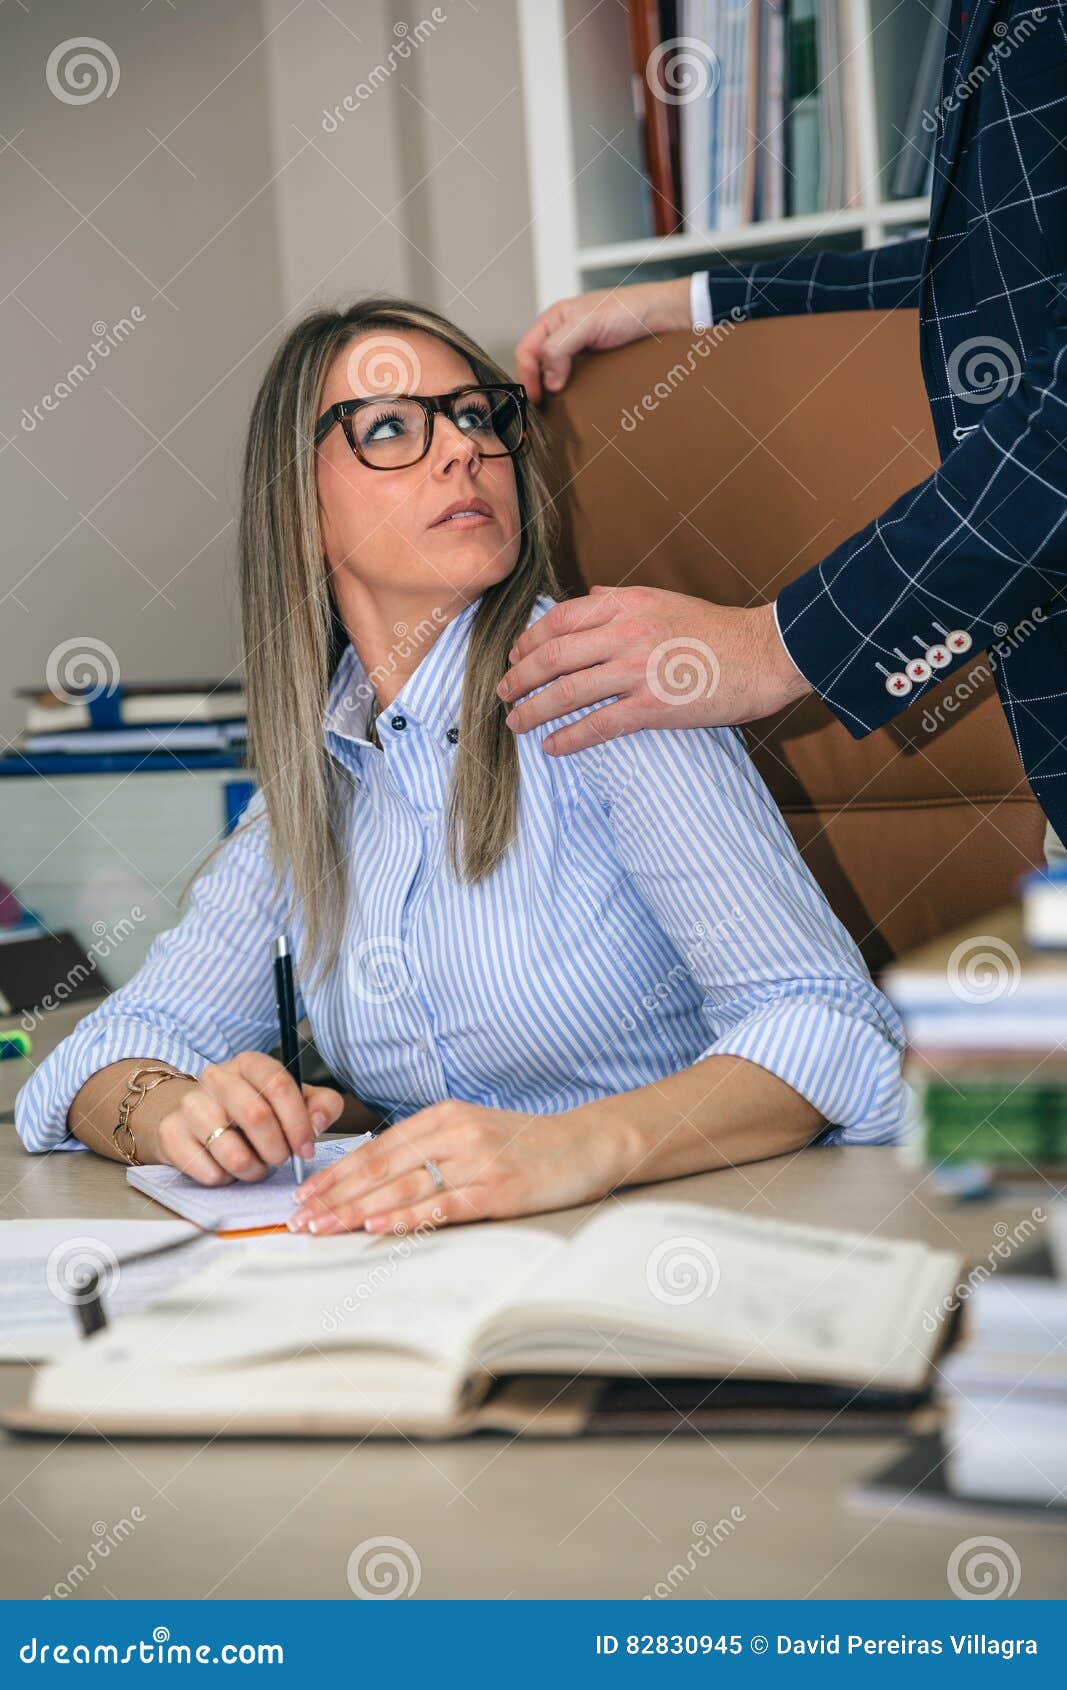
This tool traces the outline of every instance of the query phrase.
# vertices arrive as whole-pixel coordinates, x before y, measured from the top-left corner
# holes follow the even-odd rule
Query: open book
[[[479,1226],[393,1238],[283,1236],[228,1245],[220,1258],[157,1303],[83,1342],[38,1376],[29,1408],[5,1417],[13,1429],[116,1434],[309,1434],[446,1436],[484,1425],[549,1434],[583,1431],[602,1380],[749,1380],[789,1388],[817,1385],[913,1400],[923,1389],[944,1330],[931,1317],[960,1275],[957,1257],[918,1244],[778,1222],[681,1202],[642,1199],[610,1204],[568,1239],[526,1224]]]

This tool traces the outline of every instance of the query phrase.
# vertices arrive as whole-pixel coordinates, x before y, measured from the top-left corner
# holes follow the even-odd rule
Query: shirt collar
[[[429,639],[433,642],[390,706],[378,717],[378,733],[383,742],[395,731],[390,727],[394,718],[401,718],[408,725],[424,726],[445,731],[458,726],[469,634],[480,600],[475,601],[442,626],[430,616],[397,638],[397,655],[412,656]],[[368,727],[375,696],[375,688],[350,640],[345,646],[331,680],[324,720],[324,736],[334,735],[358,745],[369,746]]]

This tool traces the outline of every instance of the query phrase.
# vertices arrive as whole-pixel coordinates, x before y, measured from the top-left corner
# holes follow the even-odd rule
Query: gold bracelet
[[[177,1078],[196,1079],[182,1071],[146,1066],[137,1069],[130,1075],[126,1092],[119,1104],[119,1119],[111,1135],[113,1145],[120,1155],[129,1165],[140,1166],[134,1133],[129,1124],[129,1117],[147,1093],[167,1080]]]

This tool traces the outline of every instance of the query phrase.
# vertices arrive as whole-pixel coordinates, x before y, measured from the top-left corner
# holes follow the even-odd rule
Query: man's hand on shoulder
[[[594,587],[589,596],[556,605],[522,634],[511,654],[512,667],[497,691],[512,708],[506,721],[515,732],[523,733],[581,709],[614,700],[546,738],[545,749],[553,754],[566,754],[644,728],[736,725],[770,715],[806,694],[811,686],[792,662],[778,632],[772,603],[750,609],[720,606],[682,594],[644,587]]]

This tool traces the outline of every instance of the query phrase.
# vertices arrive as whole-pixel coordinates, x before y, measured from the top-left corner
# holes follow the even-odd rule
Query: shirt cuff
[[[91,1026],[97,1012],[93,1013],[49,1054],[21,1088],[15,1099],[15,1126],[26,1149],[32,1153],[87,1149],[70,1131],[66,1121],[71,1103],[86,1080],[109,1064],[129,1058],[141,1058],[146,1063],[165,1062],[197,1077],[209,1060],[178,1035],[137,1020],[118,1018]]]
[[[704,271],[691,275],[689,293],[691,325],[694,331],[702,332],[712,326],[713,320],[708,273]]]
[[[906,1111],[907,1092],[901,1073],[902,1050],[885,1029],[824,1003],[791,999],[758,1009],[703,1052],[700,1059],[727,1054],[748,1060],[776,1075],[817,1108],[830,1129],[835,1143],[892,1144],[899,1138]]]
[[[778,601],[774,600],[772,608],[776,630],[785,652],[797,673],[810,685],[810,681],[801,669],[789,648],[782,631],[779,615]]]

